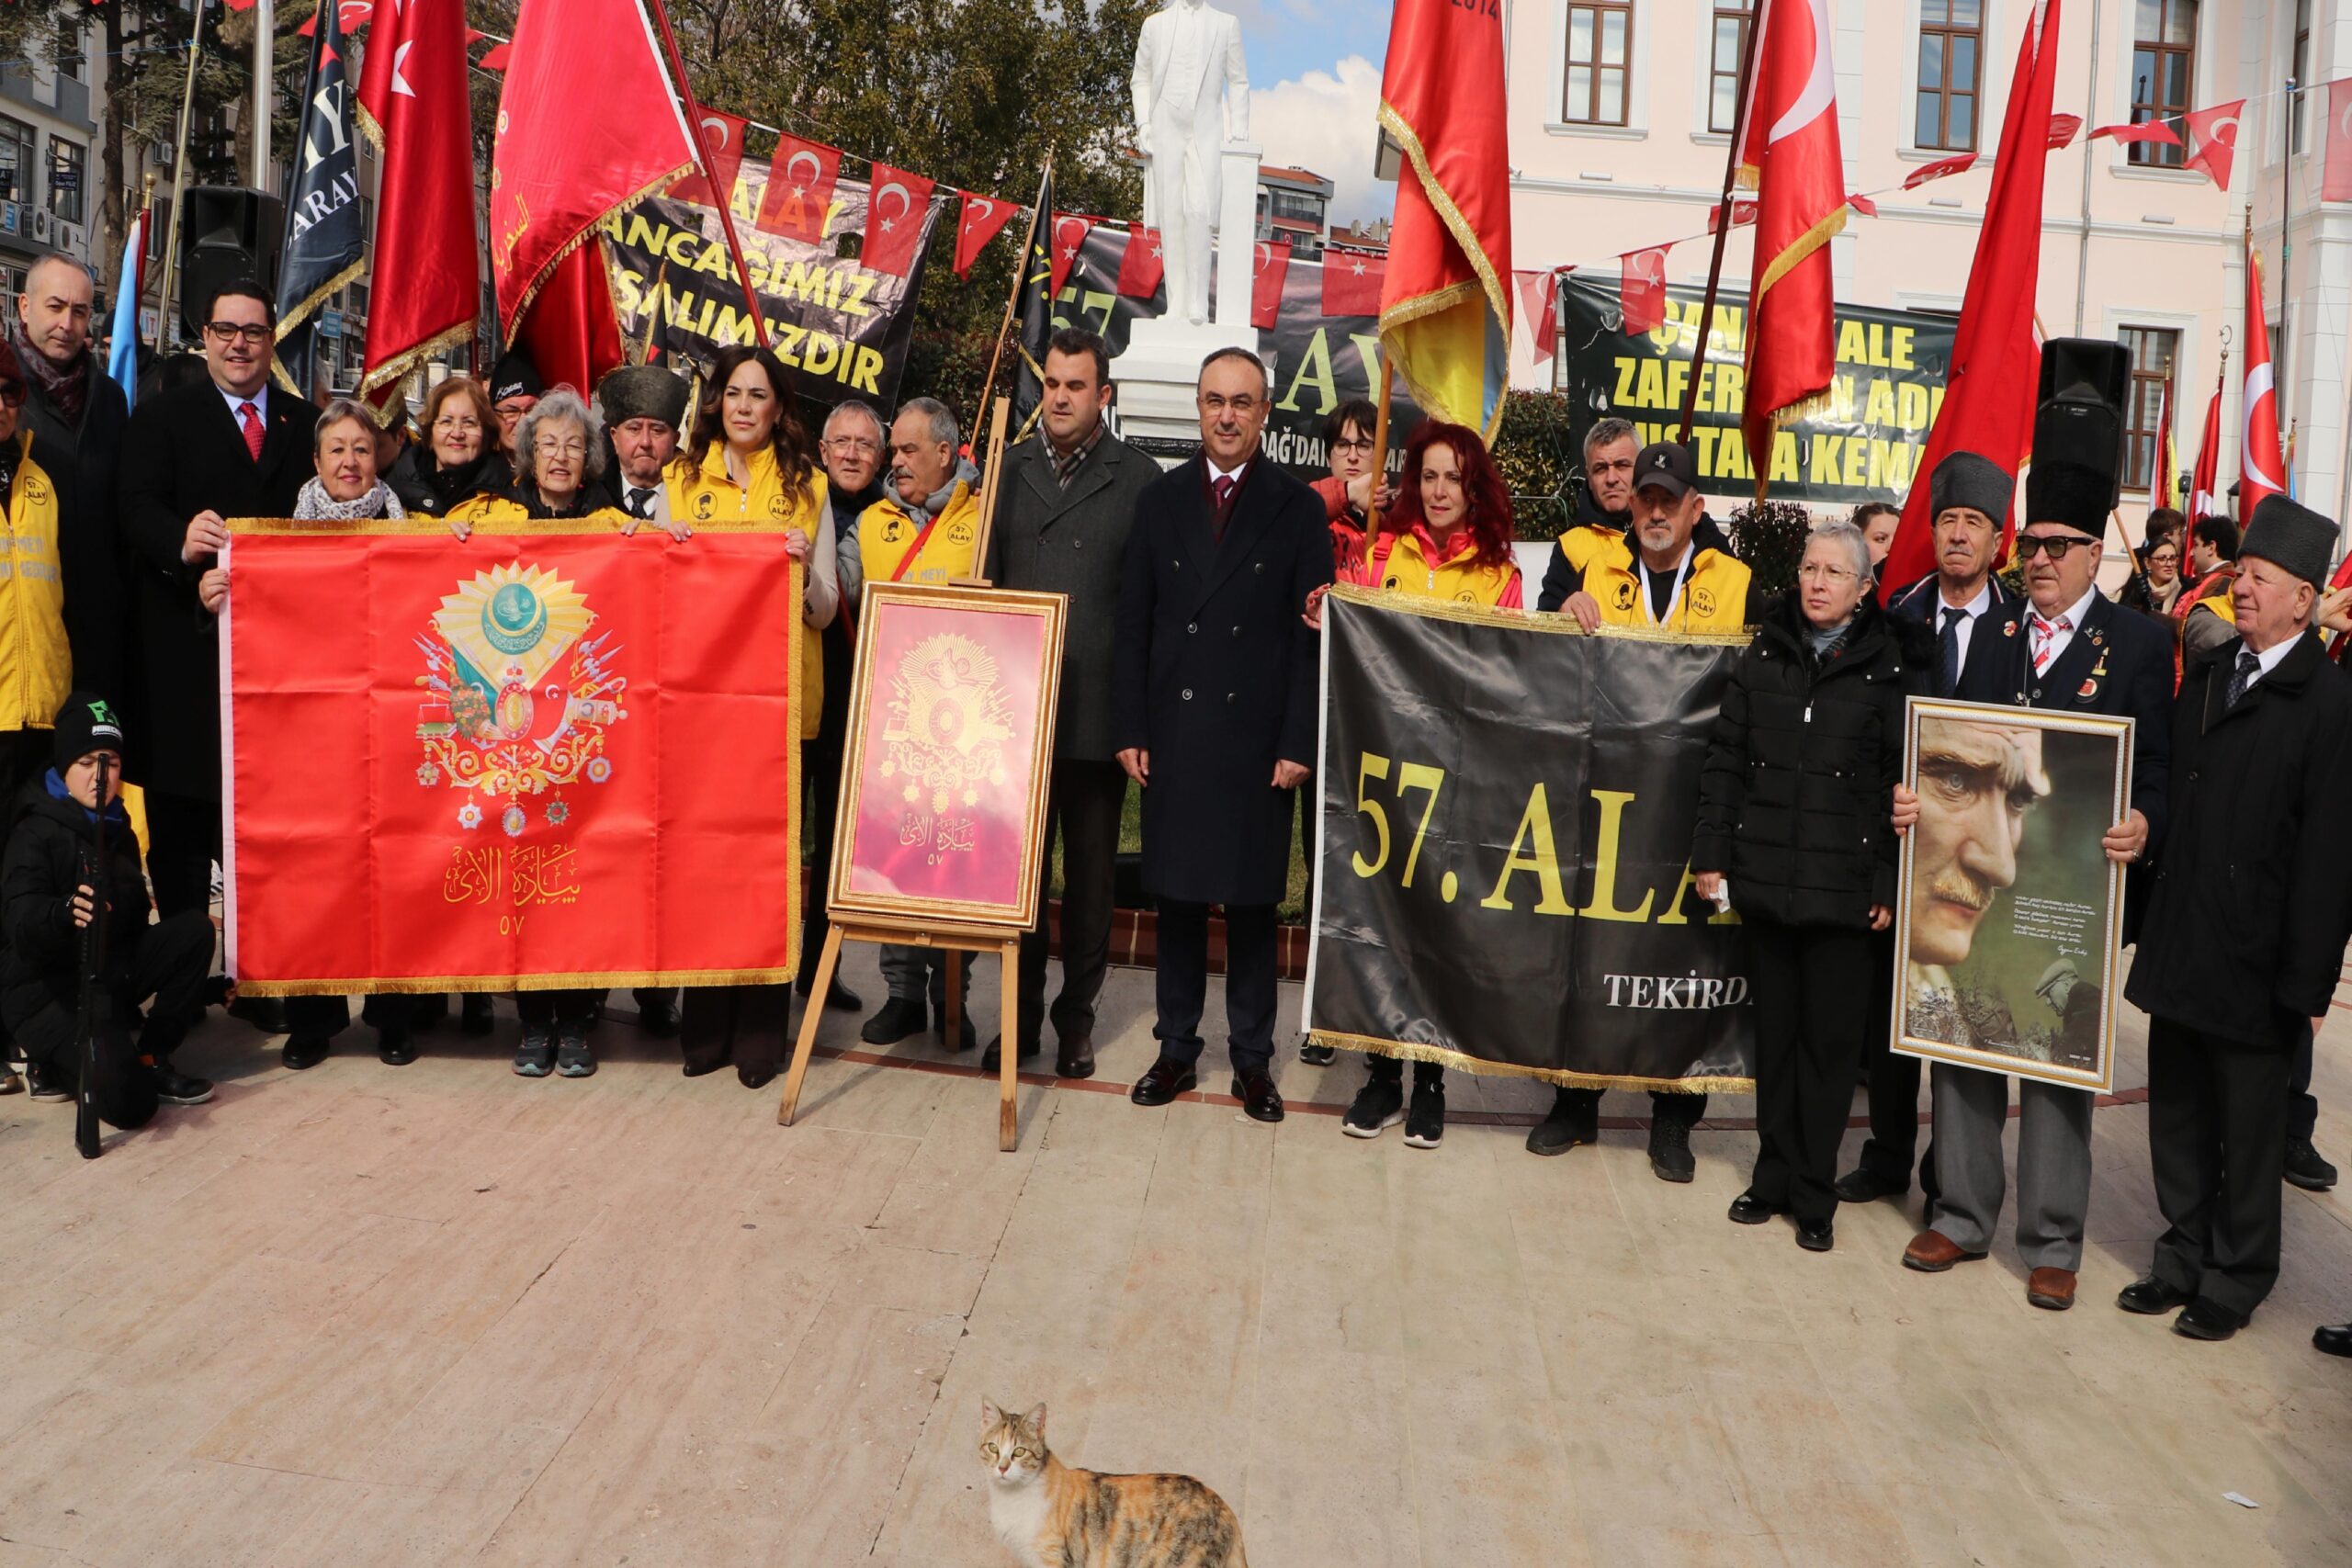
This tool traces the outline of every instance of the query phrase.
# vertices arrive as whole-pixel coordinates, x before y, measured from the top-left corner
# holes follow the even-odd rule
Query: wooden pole
[[[1382,355],[1381,374],[1374,434],[1374,461],[1367,503],[1367,519],[1365,534],[1365,558],[1368,562],[1373,544],[1383,527],[1377,495],[1385,475],[1389,416],[1394,378],[1393,361],[1385,352]]]
[[[1735,128],[1729,146],[1711,260],[1689,379],[1685,390],[1678,441],[1688,446],[1695,420],[1695,405],[1706,356],[1728,238],[1733,226],[1738,163],[1752,88],[1752,76],[1758,39],[1770,2],[1755,6],[1743,51],[1736,100]]]
[[[1050,184],[1054,158],[1049,152],[1041,179],[1039,189],[1040,198],[1035,205],[1028,235],[1024,241],[1020,263],[1016,266],[1004,313],[977,408],[988,409],[1007,340],[1014,328],[1015,316],[1023,278],[1023,270],[1035,246],[1040,226],[1046,227],[1048,247],[1052,243],[1050,229],[1051,218],[1043,197]]]
[[[732,192],[718,190],[718,181],[703,127],[699,107],[694,96],[680,50],[662,0],[651,0],[650,9],[660,24],[662,37],[698,164],[714,194],[723,232],[745,299],[757,344],[768,349],[770,341],[763,311],[754,288],[731,211]]]
[[[188,63],[177,130],[172,202],[159,295],[156,354],[161,356],[168,330],[185,197],[188,142],[200,50],[200,35],[206,0],[194,0],[191,15]]]
[[[989,414],[989,423],[979,501],[979,517],[972,576],[968,581],[975,586],[986,587],[990,585],[987,573],[988,554],[996,510],[999,504],[1012,398],[1001,395],[995,398]]]

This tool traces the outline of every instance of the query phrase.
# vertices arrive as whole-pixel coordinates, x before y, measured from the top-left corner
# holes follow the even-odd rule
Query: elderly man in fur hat
[[[2352,818],[2341,807],[2342,781],[2352,773],[2352,679],[2331,661],[2312,623],[2336,538],[2335,523],[2277,494],[2260,502],[2244,535],[2232,594],[2236,636],[2209,653],[2190,656],[2173,711],[2169,822],[2125,996],[2151,1015],[2148,1053],[2150,1154],[2158,1207],[2165,1221],[2148,1275],[2120,1292],[2117,1304],[2131,1313],[2176,1313],[2175,1332],[2196,1339],[2224,1340],[2244,1325],[2275,1284],[2279,1268],[2288,1084],[2296,1052],[2307,1044],[2312,1019],[2327,1014],[2352,924]]]
[[[681,540],[689,533],[684,520],[671,518],[664,474],[679,446],[689,389],[684,378],[656,366],[623,367],[607,374],[597,386],[596,401],[615,455],[603,481],[614,506],[628,516],[623,533],[633,533],[639,521],[652,522]]]

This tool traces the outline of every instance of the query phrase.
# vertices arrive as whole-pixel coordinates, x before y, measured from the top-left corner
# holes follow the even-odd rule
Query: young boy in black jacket
[[[51,768],[18,793],[0,873],[0,912],[8,938],[0,967],[0,1010],[43,1090],[78,1092],[81,1064],[74,1049],[85,929],[94,918],[101,886],[108,912],[100,976],[107,1005],[96,1042],[97,1106],[102,1120],[120,1129],[137,1128],[151,1119],[159,1103],[198,1104],[212,1096],[209,1082],[175,1072],[169,1059],[198,1013],[215,939],[209,915],[191,910],[155,924],[134,833],[119,800],[122,730],[111,706],[91,693],[71,694],[56,717]],[[107,812],[107,865],[96,870],[92,831],[99,809]],[[107,761],[106,799],[97,799],[99,758]],[[139,1003],[152,997],[154,1004],[141,1027]]]

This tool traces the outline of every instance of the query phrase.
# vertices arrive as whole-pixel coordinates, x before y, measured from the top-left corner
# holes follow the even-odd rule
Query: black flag
[[[1017,297],[1018,336],[1011,423],[1014,443],[1031,434],[1043,397],[1043,364],[1055,326],[1053,320],[1052,247],[1054,243],[1054,196],[1050,160],[1043,174],[1021,260]]]
[[[286,208],[286,226],[277,287],[279,378],[301,395],[310,393],[314,315],[328,296],[360,275],[365,263],[366,239],[356,164],[354,113],[337,4],[321,5],[298,139],[300,151]]]

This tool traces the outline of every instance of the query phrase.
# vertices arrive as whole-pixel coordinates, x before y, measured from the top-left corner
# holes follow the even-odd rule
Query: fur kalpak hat
[[[2273,493],[2257,504],[2241,542],[2238,558],[2261,558],[2324,591],[2327,584],[2329,562],[2337,536],[2336,524],[2285,496]]]
[[[1979,454],[1964,450],[1950,453],[1938,464],[1930,479],[1931,513],[1936,516],[1953,507],[1969,507],[1987,516],[1996,529],[2003,525],[2009,511],[2015,487],[2014,475]]]

